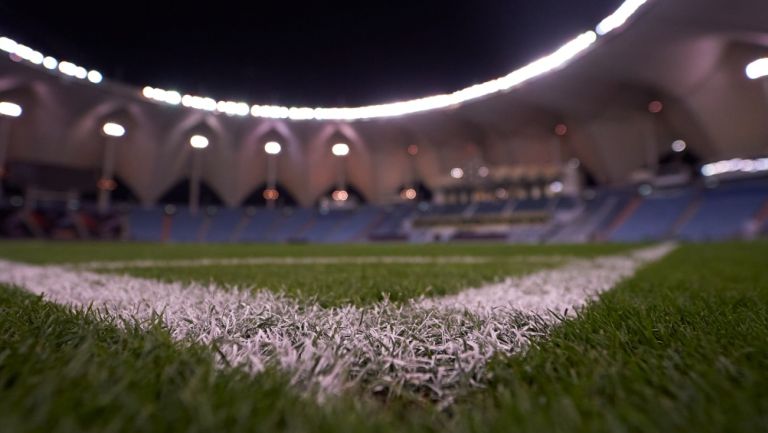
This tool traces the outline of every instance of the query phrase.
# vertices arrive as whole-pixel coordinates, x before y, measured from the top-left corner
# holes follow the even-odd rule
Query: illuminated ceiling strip
[[[757,79],[762,78],[768,76],[768,58],[762,58],[756,60],[752,62],[746,67],[745,72],[748,78],[753,79]]]
[[[598,38],[624,25],[648,0],[625,0],[615,12],[601,21],[594,31],[584,32],[549,55],[533,62],[503,77],[471,86],[452,93],[431,96],[405,101],[358,107],[313,108],[309,107],[290,107],[270,105],[250,105],[244,102],[226,101],[217,101],[211,98],[192,95],[181,95],[178,91],[149,87],[143,88],[142,94],[145,98],[171,105],[182,105],[189,108],[222,113],[233,116],[245,116],[249,114],[254,117],[299,120],[357,120],[392,117],[458,106],[462,103],[509,90],[539,76],[560,68],[593,45]],[[55,59],[23,45],[7,37],[0,37],[0,49],[16,57],[44,67],[50,70],[58,69],[62,74],[99,83],[104,79],[98,71],[88,71],[84,68],[69,62],[59,62]]]
[[[724,160],[703,165],[700,172],[707,177],[730,173],[754,173],[768,171],[768,158],[749,159],[745,159],[735,158],[737,159]]]

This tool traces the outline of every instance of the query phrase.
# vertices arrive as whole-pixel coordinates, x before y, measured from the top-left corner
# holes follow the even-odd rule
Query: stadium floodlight
[[[647,2],[647,0],[625,0],[616,11],[601,21],[597,26],[595,31],[596,31],[598,35],[602,36],[624,25],[629,18],[634,15],[641,6]]]
[[[345,143],[337,143],[332,146],[332,151],[333,155],[341,157],[348,155],[350,150],[349,146]]]
[[[348,200],[349,196],[349,193],[345,190],[341,189],[340,190],[336,190],[332,192],[332,198],[335,202],[336,201],[342,202]]]
[[[745,72],[748,78],[753,80],[765,77],[768,77],[768,58],[762,58],[754,61],[747,65],[745,69]]]
[[[684,140],[680,139],[679,139],[672,142],[671,147],[673,151],[678,153],[682,152],[687,148],[687,144]]]
[[[55,70],[58,66],[58,62],[54,57],[48,56],[43,59],[43,63],[42,63],[45,68],[51,70]]]
[[[102,130],[107,136],[116,137],[122,137],[126,132],[125,128],[121,125],[117,123],[113,122],[108,122],[103,125]]]
[[[66,61],[61,61],[58,65],[58,69],[61,73],[65,75],[74,77],[77,73],[77,69],[78,67],[74,64],[70,62]]]
[[[75,70],[75,72],[74,76],[79,79],[86,79],[88,74],[87,70],[83,67],[81,66],[77,66]]]
[[[278,155],[281,151],[281,144],[275,141],[270,141],[264,144],[264,150],[267,154],[272,155]]]
[[[0,37],[0,50],[4,51],[8,53],[13,53],[15,52],[18,45],[19,44],[15,41],[7,37]]]
[[[0,101],[0,115],[11,117],[19,117],[23,111],[21,106],[12,102]]]
[[[190,139],[189,144],[190,142],[191,148],[192,147],[196,149],[204,149],[208,147],[209,143],[209,142],[208,138],[202,135],[193,135]]]
[[[401,198],[405,199],[406,200],[412,200],[416,199],[417,195],[417,191],[413,188],[407,188],[401,192]]]
[[[701,169],[702,175],[709,177],[723,174],[734,173],[752,173],[768,171],[768,158],[747,159],[735,158],[736,159],[725,160],[704,164]]]
[[[102,74],[98,71],[94,70],[92,70],[87,73],[87,78],[91,83],[98,84],[102,82],[103,78]]]

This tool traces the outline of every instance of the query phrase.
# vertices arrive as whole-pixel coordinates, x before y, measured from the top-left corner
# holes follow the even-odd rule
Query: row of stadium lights
[[[217,101],[213,98],[182,94],[177,91],[146,86],[142,90],[142,95],[147,99],[171,105],[181,105],[185,107],[235,116],[246,116],[300,120],[356,120],[396,116],[456,106],[465,102],[508,90],[536,77],[560,68],[594,44],[599,36],[603,36],[625,24],[648,0],[625,0],[615,12],[601,21],[593,31],[584,32],[549,55],[541,58],[503,77],[468,87],[449,94],[437,95],[405,101],[358,107],[317,108],[264,105],[250,105],[244,102],[228,101]],[[95,70],[88,70],[73,63],[58,60],[6,37],[0,37],[0,50],[10,53],[12,60],[24,60],[52,71],[58,70],[62,74],[80,79],[86,79],[95,84],[102,83],[103,75]]]
[[[268,105],[250,105],[244,102],[228,101],[217,101],[213,98],[182,94],[177,91],[145,86],[141,92],[145,98],[171,105],[181,105],[185,107],[243,117],[249,115],[264,118],[281,118],[295,120],[354,120],[398,116],[413,113],[456,106],[468,101],[508,90],[538,76],[557,69],[591,46],[597,39],[624,25],[648,0],[625,0],[615,12],[600,22],[594,31],[585,32],[547,56],[533,62],[503,77],[466,88],[449,94],[437,95],[406,101],[360,107],[338,108],[289,107]],[[98,84],[104,80],[102,74],[96,70],[88,70],[71,62],[58,60],[6,37],[0,37],[0,50],[7,52],[14,61],[25,61],[68,76]],[[746,73],[749,78],[756,79],[768,75],[768,58],[761,58],[746,66]]]
[[[702,174],[706,176],[712,176],[730,172],[755,172],[768,170],[768,158],[754,160],[744,159],[735,159],[706,164],[701,169]],[[106,122],[102,127],[102,131],[107,137],[118,138],[124,136],[126,132],[125,127],[115,122]],[[19,117],[23,111],[19,105],[5,101],[0,101],[0,115],[11,117]],[[190,137],[189,144],[193,149],[201,150],[209,147],[210,141],[205,135],[195,134]],[[275,186],[274,178],[264,191],[263,196],[268,203],[274,203],[279,197],[279,193]],[[99,189],[107,194],[117,186],[111,176],[105,174],[98,182]],[[283,149],[278,141],[270,141],[264,144],[264,152],[271,156],[279,155]],[[331,148],[332,154],[338,157],[346,157],[349,153],[351,148],[345,143],[336,143]],[[342,186],[340,188],[332,192],[331,197],[334,201],[341,202],[348,200],[349,194]],[[401,191],[401,197],[406,200],[415,200],[418,194],[414,188],[410,187]],[[648,111],[653,114],[659,114],[663,109],[663,103],[659,101],[653,101],[648,104]],[[684,140],[679,139],[672,142],[671,149],[675,152],[682,152],[688,147]],[[463,178],[465,174],[463,168],[455,167],[450,170],[450,177],[459,180]],[[568,126],[562,123],[555,126],[554,131],[555,135],[562,137],[568,133]],[[551,192],[558,193],[562,191],[564,185],[558,181],[554,181],[549,188]],[[490,175],[490,168],[481,165],[477,173],[482,179]],[[406,149],[409,155],[414,156],[418,155],[418,146],[411,145]]]

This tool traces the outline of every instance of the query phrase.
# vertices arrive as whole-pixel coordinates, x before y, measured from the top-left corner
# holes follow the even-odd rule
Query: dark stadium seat
[[[153,208],[145,209],[138,208],[131,211],[128,218],[129,224],[129,239],[141,241],[158,241],[162,240],[162,225],[164,216],[163,209],[154,206]]]

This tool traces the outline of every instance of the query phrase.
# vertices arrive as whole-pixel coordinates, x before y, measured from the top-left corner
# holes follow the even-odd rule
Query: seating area
[[[695,195],[693,191],[692,190],[666,191],[644,199],[640,203],[621,225],[610,234],[609,240],[620,242],[636,242],[657,240],[672,237],[674,225],[694,199]]]
[[[700,206],[695,214],[682,228],[679,233],[679,237],[686,240],[701,241],[733,239],[741,237],[747,229],[748,224],[756,217],[768,199],[768,188],[763,184],[751,182],[743,182],[722,186],[716,189],[708,190],[703,193]]]
[[[25,209],[19,206],[0,205],[0,235],[10,238],[96,239],[125,239],[134,241],[195,242],[255,242],[278,243],[290,242],[337,243],[380,241],[491,240],[514,243],[574,243],[594,241],[639,242],[673,239],[700,241],[746,238],[768,235],[768,178],[725,182],[715,186],[695,186],[661,189],[642,195],[632,188],[599,190],[586,199],[570,197],[534,200],[501,200],[462,204],[431,204],[400,203],[384,206],[362,205],[355,208],[291,208],[269,209],[255,206],[242,209],[207,207],[194,214],[185,206],[135,207],[108,215],[98,215],[93,205],[70,209],[63,205]]]

